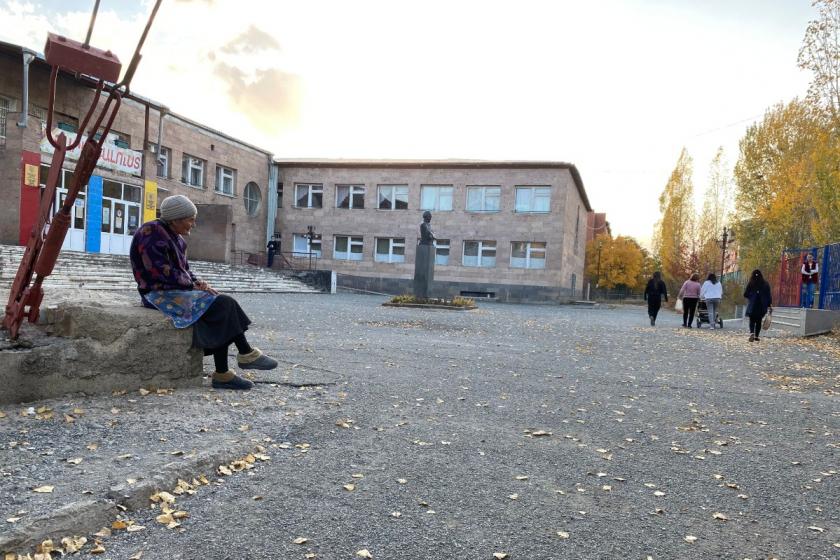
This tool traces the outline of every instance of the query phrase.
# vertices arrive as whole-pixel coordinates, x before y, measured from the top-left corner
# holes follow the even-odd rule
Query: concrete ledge
[[[19,341],[0,340],[0,381],[4,389],[0,394],[0,404],[25,402],[61,396],[69,393],[106,394],[119,390],[131,391],[144,387],[185,387],[201,385],[203,356],[201,350],[191,349],[192,329],[175,329],[169,320],[158,311],[137,306],[62,303],[42,310],[42,322],[37,327],[24,323]]]

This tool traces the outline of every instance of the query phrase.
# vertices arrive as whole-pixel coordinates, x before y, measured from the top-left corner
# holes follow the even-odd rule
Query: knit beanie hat
[[[185,195],[174,195],[168,197],[162,201],[160,208],[161,214],[160,216],[163,221],[169,222],[183,218],[192,217],[197,215],[197,208]]]

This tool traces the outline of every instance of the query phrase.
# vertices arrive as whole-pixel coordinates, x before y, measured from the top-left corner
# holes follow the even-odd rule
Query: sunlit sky
[[[594,210],[607,213],[614,234],[632,235],[647,245],[659,215],[657,200],[683,146],[694,158],[697,197],[705,190],[709,164],[718,146],[723,146],[731,168],[736,163],[739,137],[770,106],[805,94],[810,77],[795,64],[807,22],[817,16],[808,0],[602,0],[594,1],[350,0],[164,0],[131,89],[168,106],[171,110],[269,150],[281,158],[316,158],[545,160],[573,162],[578,167]],[[42,52],[47,30],[84,40],[94,0],[0,0],[0,39]],[[102,0],[91,44],[113,50],[127,64],[151,6],[151,1]]]

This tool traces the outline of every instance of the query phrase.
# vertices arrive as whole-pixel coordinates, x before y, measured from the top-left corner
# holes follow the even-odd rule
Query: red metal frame
[[[106,81],[116,82],[121,68],[119,60],[113,54],[49,33],[45,50],[46,62],[52,66],[46,134],[49,142],[55,148],[36,222],[30,233],[26,248],[10,293],[2,326],[9,330],[11,339],[16,339],[24,319],[37,323],[43,295],[42,282],[52,273],[70,224],[70,213],[79,191],[88,183],[101,153],[102,147],[121,105],[122,96],[128,93],[131,80],[141,58],[140,51],[162,0],[157,0],[134,54],[123,81],[107,87],[109,95],[89,130],[88,124],[98,105]],[[64,132],[54,138],[52,127],[57,79],[61,68],[71,72],[90,74],[99,80],[89,108],[80,124],[76,138],[70,143]],[[67,152],[76,148],[85,138],[70,187],[60,209],[50,218],[50,213],[61,171]],[[89,39],[95,18],[95,10],[88,33]],[[88,128],[86,140],[84,133]]]

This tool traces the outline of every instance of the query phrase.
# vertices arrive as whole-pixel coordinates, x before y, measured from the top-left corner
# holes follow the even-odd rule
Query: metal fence
[[[820,281],[815,299],[816,306],[820,309],[840,310],[840,242],[826,246],[800,249],[786,249],[781,256],[778,277],[775,282],[771,282],[775,287],[774,299],[779,306],[797,307],[803,303],[806,288],[801,279],[801,268],[807,255],[812,254],[819,266]]]
[[[287,252],[275,252],[271,268],[275,270],[286,271],[318,270],[319,253]],[[262,251],[254,253],[243,251],[231,251],[231,264],[242,266],[251,265],[249,266],[267,267],[267,253]]]

